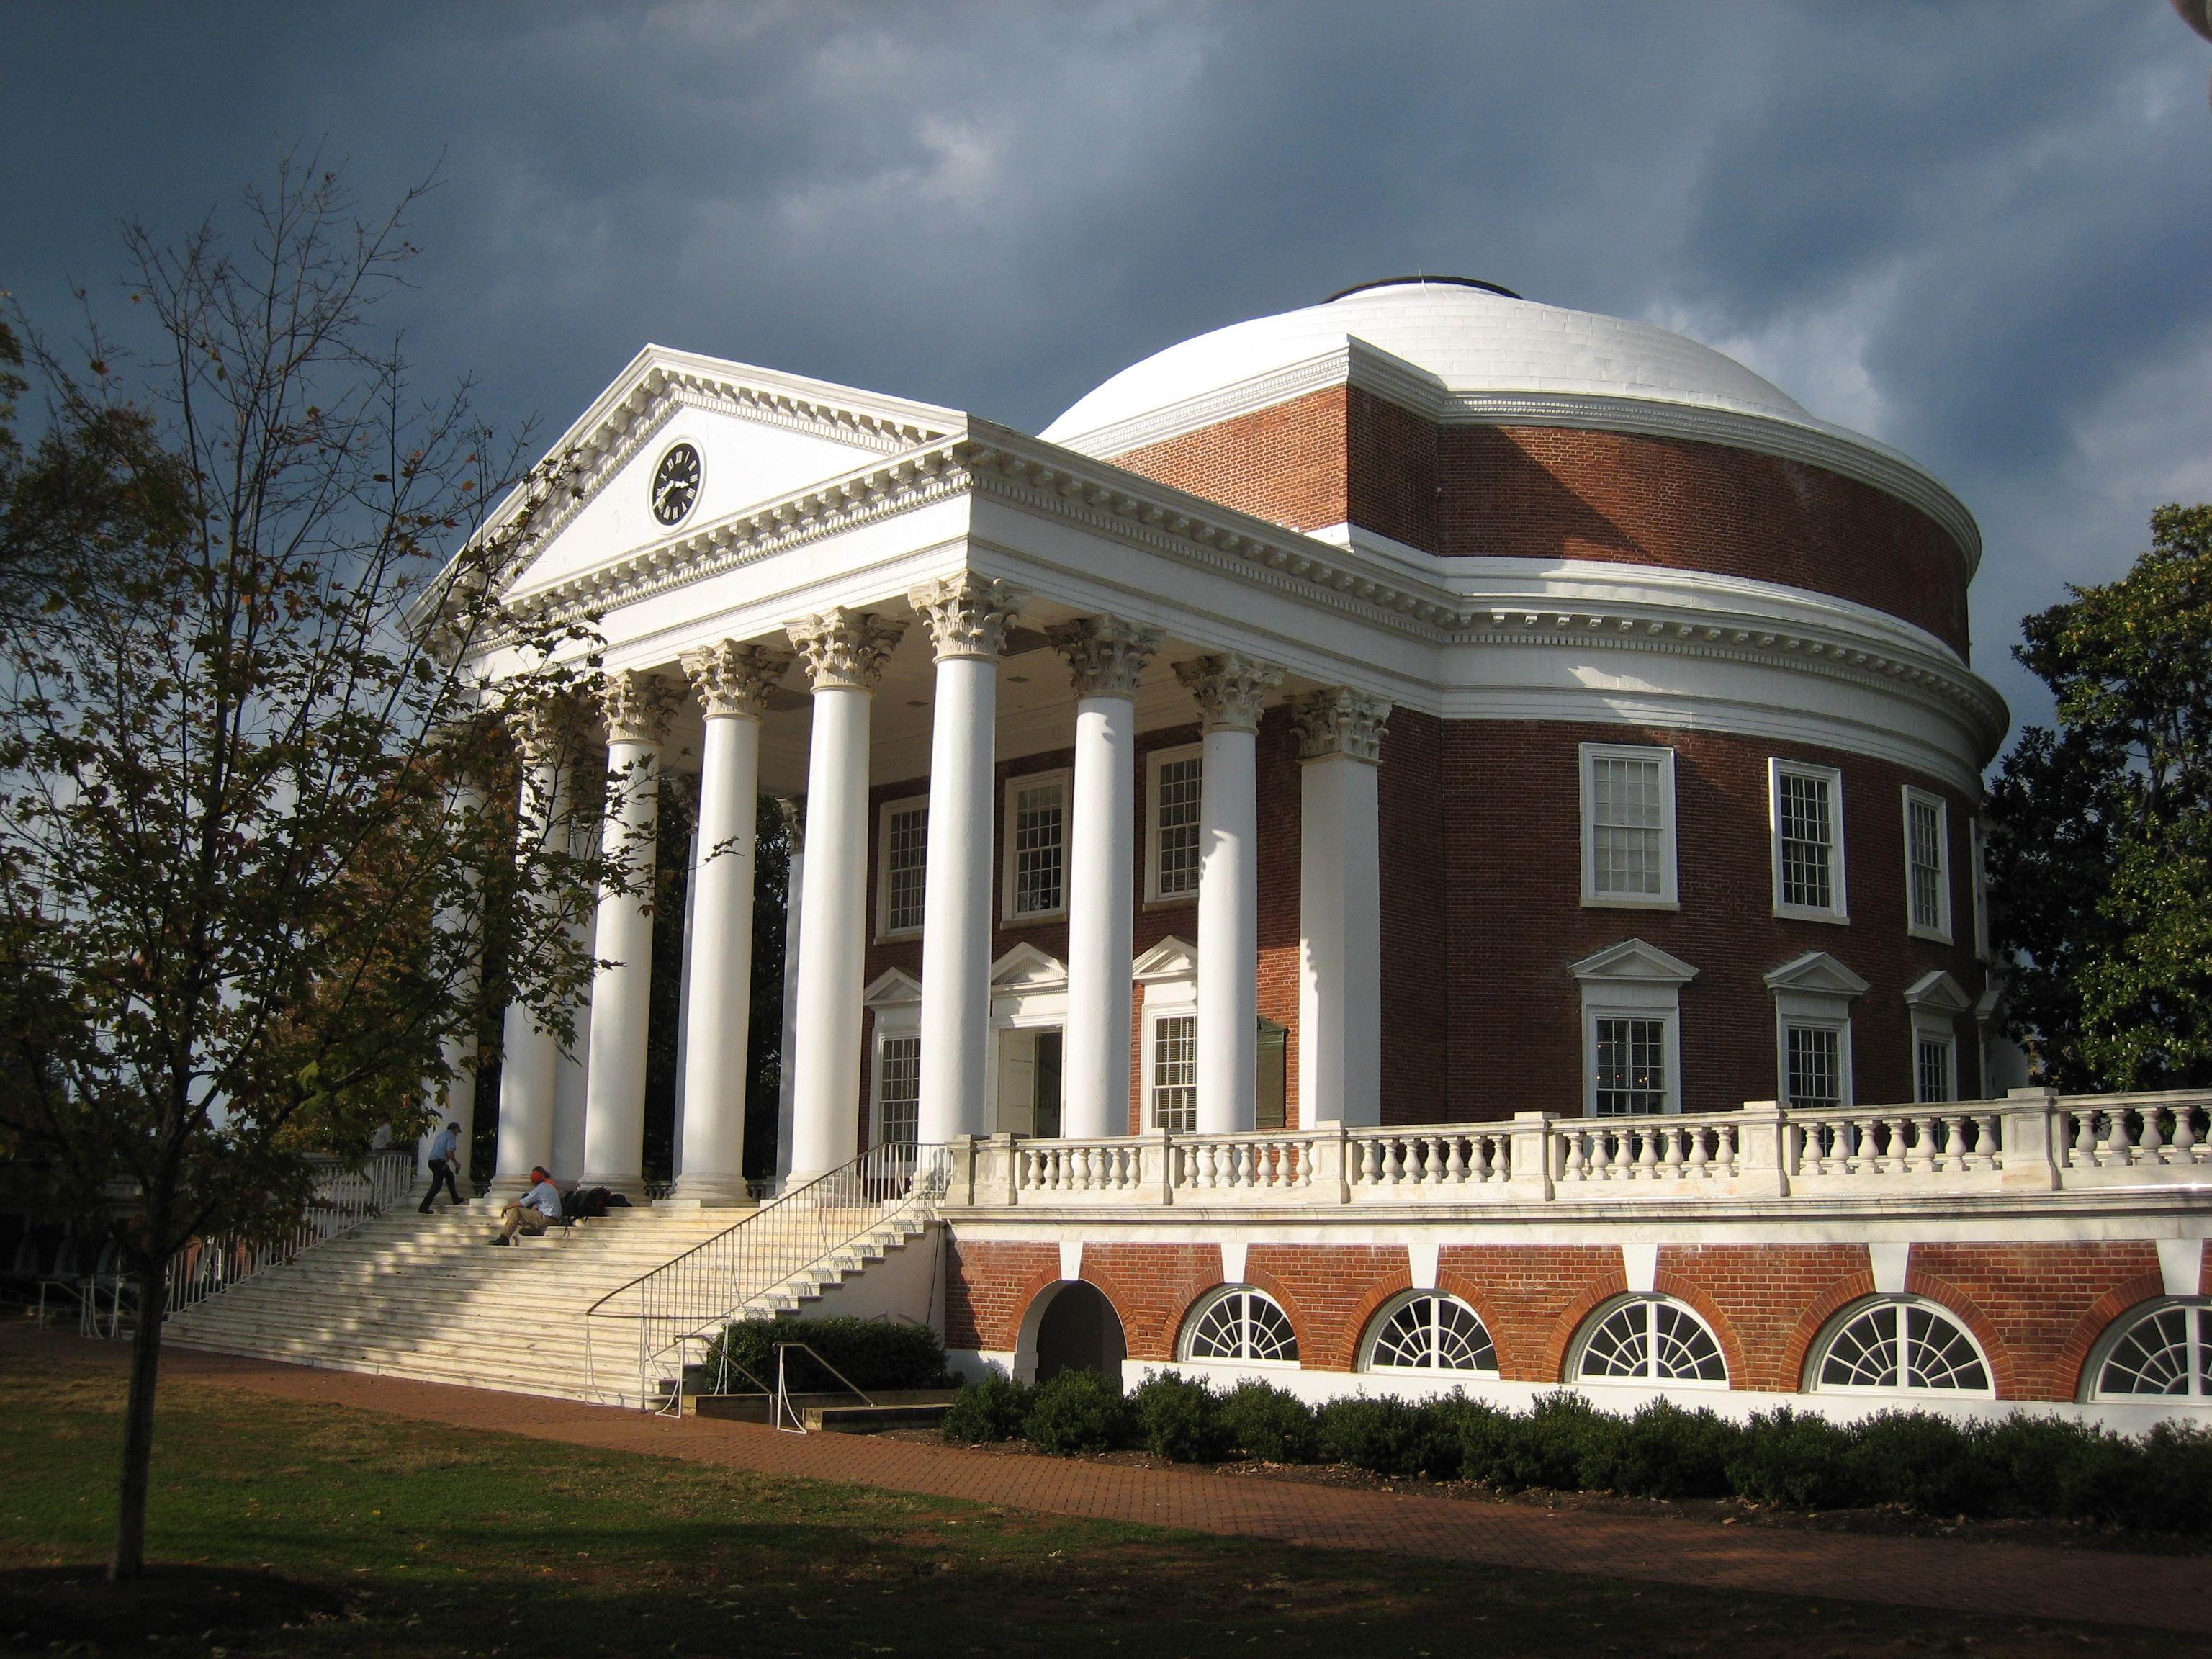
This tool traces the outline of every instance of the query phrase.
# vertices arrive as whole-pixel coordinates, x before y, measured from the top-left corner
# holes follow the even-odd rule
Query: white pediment
[[[1632,938],[1574,963],[1569,970],[1577,980],[1681,984],[1695,977],[1698,970],[1675,957],[1639,939]]]
[[[1763,975],[1765,983],[1772,990],[1846,997],[1862,996],[1869,988],[1865,981],[1826,951],[1809,951]]]
[[[1972,1000],[1953,976],[1943,970],[1935,970],[1917,980],[1903,993],[1904,1000],[1909,1006],[1953,1015],[1964,1012],[1972,1006]]]
[[[1136,958],[1132,968],[1133,979],[1139,983],[1194,977],[1196,970],[1197,947],[1171,934]]]
[[[863,994],[863,1006],[868,1007],[893,1006],[918,1002],[922,993],[920,981],[902,969],[887,969],[867,986]]]
[[[1067,977],[1066,964],[1026,942],[1017,944],[992,964],[990,983],[994,990],[1039,990],[1065,988]]]
[[[522,594],[611,562],[644,549],[858,470],[954,430],[963,417],[955,412],[758,368],[647,346],[553,447],[548,458],[568,457],[569,475],[556,498],[539,507],[538,539],[525,567],[509,573],[503,586],[510,594]],[[653,514],[653,475],[670,447],[691,444],[702,462],[697,497],[677,524],[663,524]],[[495,525],[517,510],[512,497],[493,518]]]

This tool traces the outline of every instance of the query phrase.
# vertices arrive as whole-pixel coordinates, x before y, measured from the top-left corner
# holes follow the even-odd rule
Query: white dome
[[[1536,303],[1460,283],[1412,278],[1355,290],[1323,304],[1233,325],[1176,344],[1118,373],[1064,412],[1039,435],[1063,442],[1242,383],[1361,340],[1433,374],[1452,392],[1540,392],[1634,398],[1819,425],[1799,404],[1732,358],[1682,336],[1642,323]]]

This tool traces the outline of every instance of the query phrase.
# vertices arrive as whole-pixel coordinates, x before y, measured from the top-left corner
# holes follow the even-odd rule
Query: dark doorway
[[[1120,1382],[1127,1347],[1120,1320],[1109,1301],[1097,1287],[1085,1281],[1063,1282],[1044,1310],[1037,1328],[1036,1381],[1041,1384],[1066,1370],[1091,1370]]]
[[[1037,1032],[1035,1046],[1035,1079],[1033,1133],[1039,1138],[1056,1139],[1061,1134],[1062,1071],[1062,1031],[1055,1027]]]

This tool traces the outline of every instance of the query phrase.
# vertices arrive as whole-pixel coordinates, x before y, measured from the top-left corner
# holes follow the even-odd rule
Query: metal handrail
[[[593,1394],[606,1397],[599,1381],[599,1330],[608,1320],[635,1325],[636,1397],[640,1407],[681,1412],[683,1373],[690,1356],[764,1297],[902,1212],[927,1219],[945,1194],[951,1161],[945,1147],[891,1143],[878,1146],[779,1197],[672,1261],[605,1294],[586,1310],[584,1320],[587,1372]],[[654,1402],[659,1386],[672,1376],[676,1383],[668,1401]]]

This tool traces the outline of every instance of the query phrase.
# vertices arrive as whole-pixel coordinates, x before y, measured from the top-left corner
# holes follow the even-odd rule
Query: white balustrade
[[[1561,1188],[1573,1188],[1603,1182],[1686,1183],[1731,1179],[1741,1172],[1741,1122],[1724,1118],[1666,1118],[1583,1120],[1559,1123],[1552,1129],[1553,1182]]]

